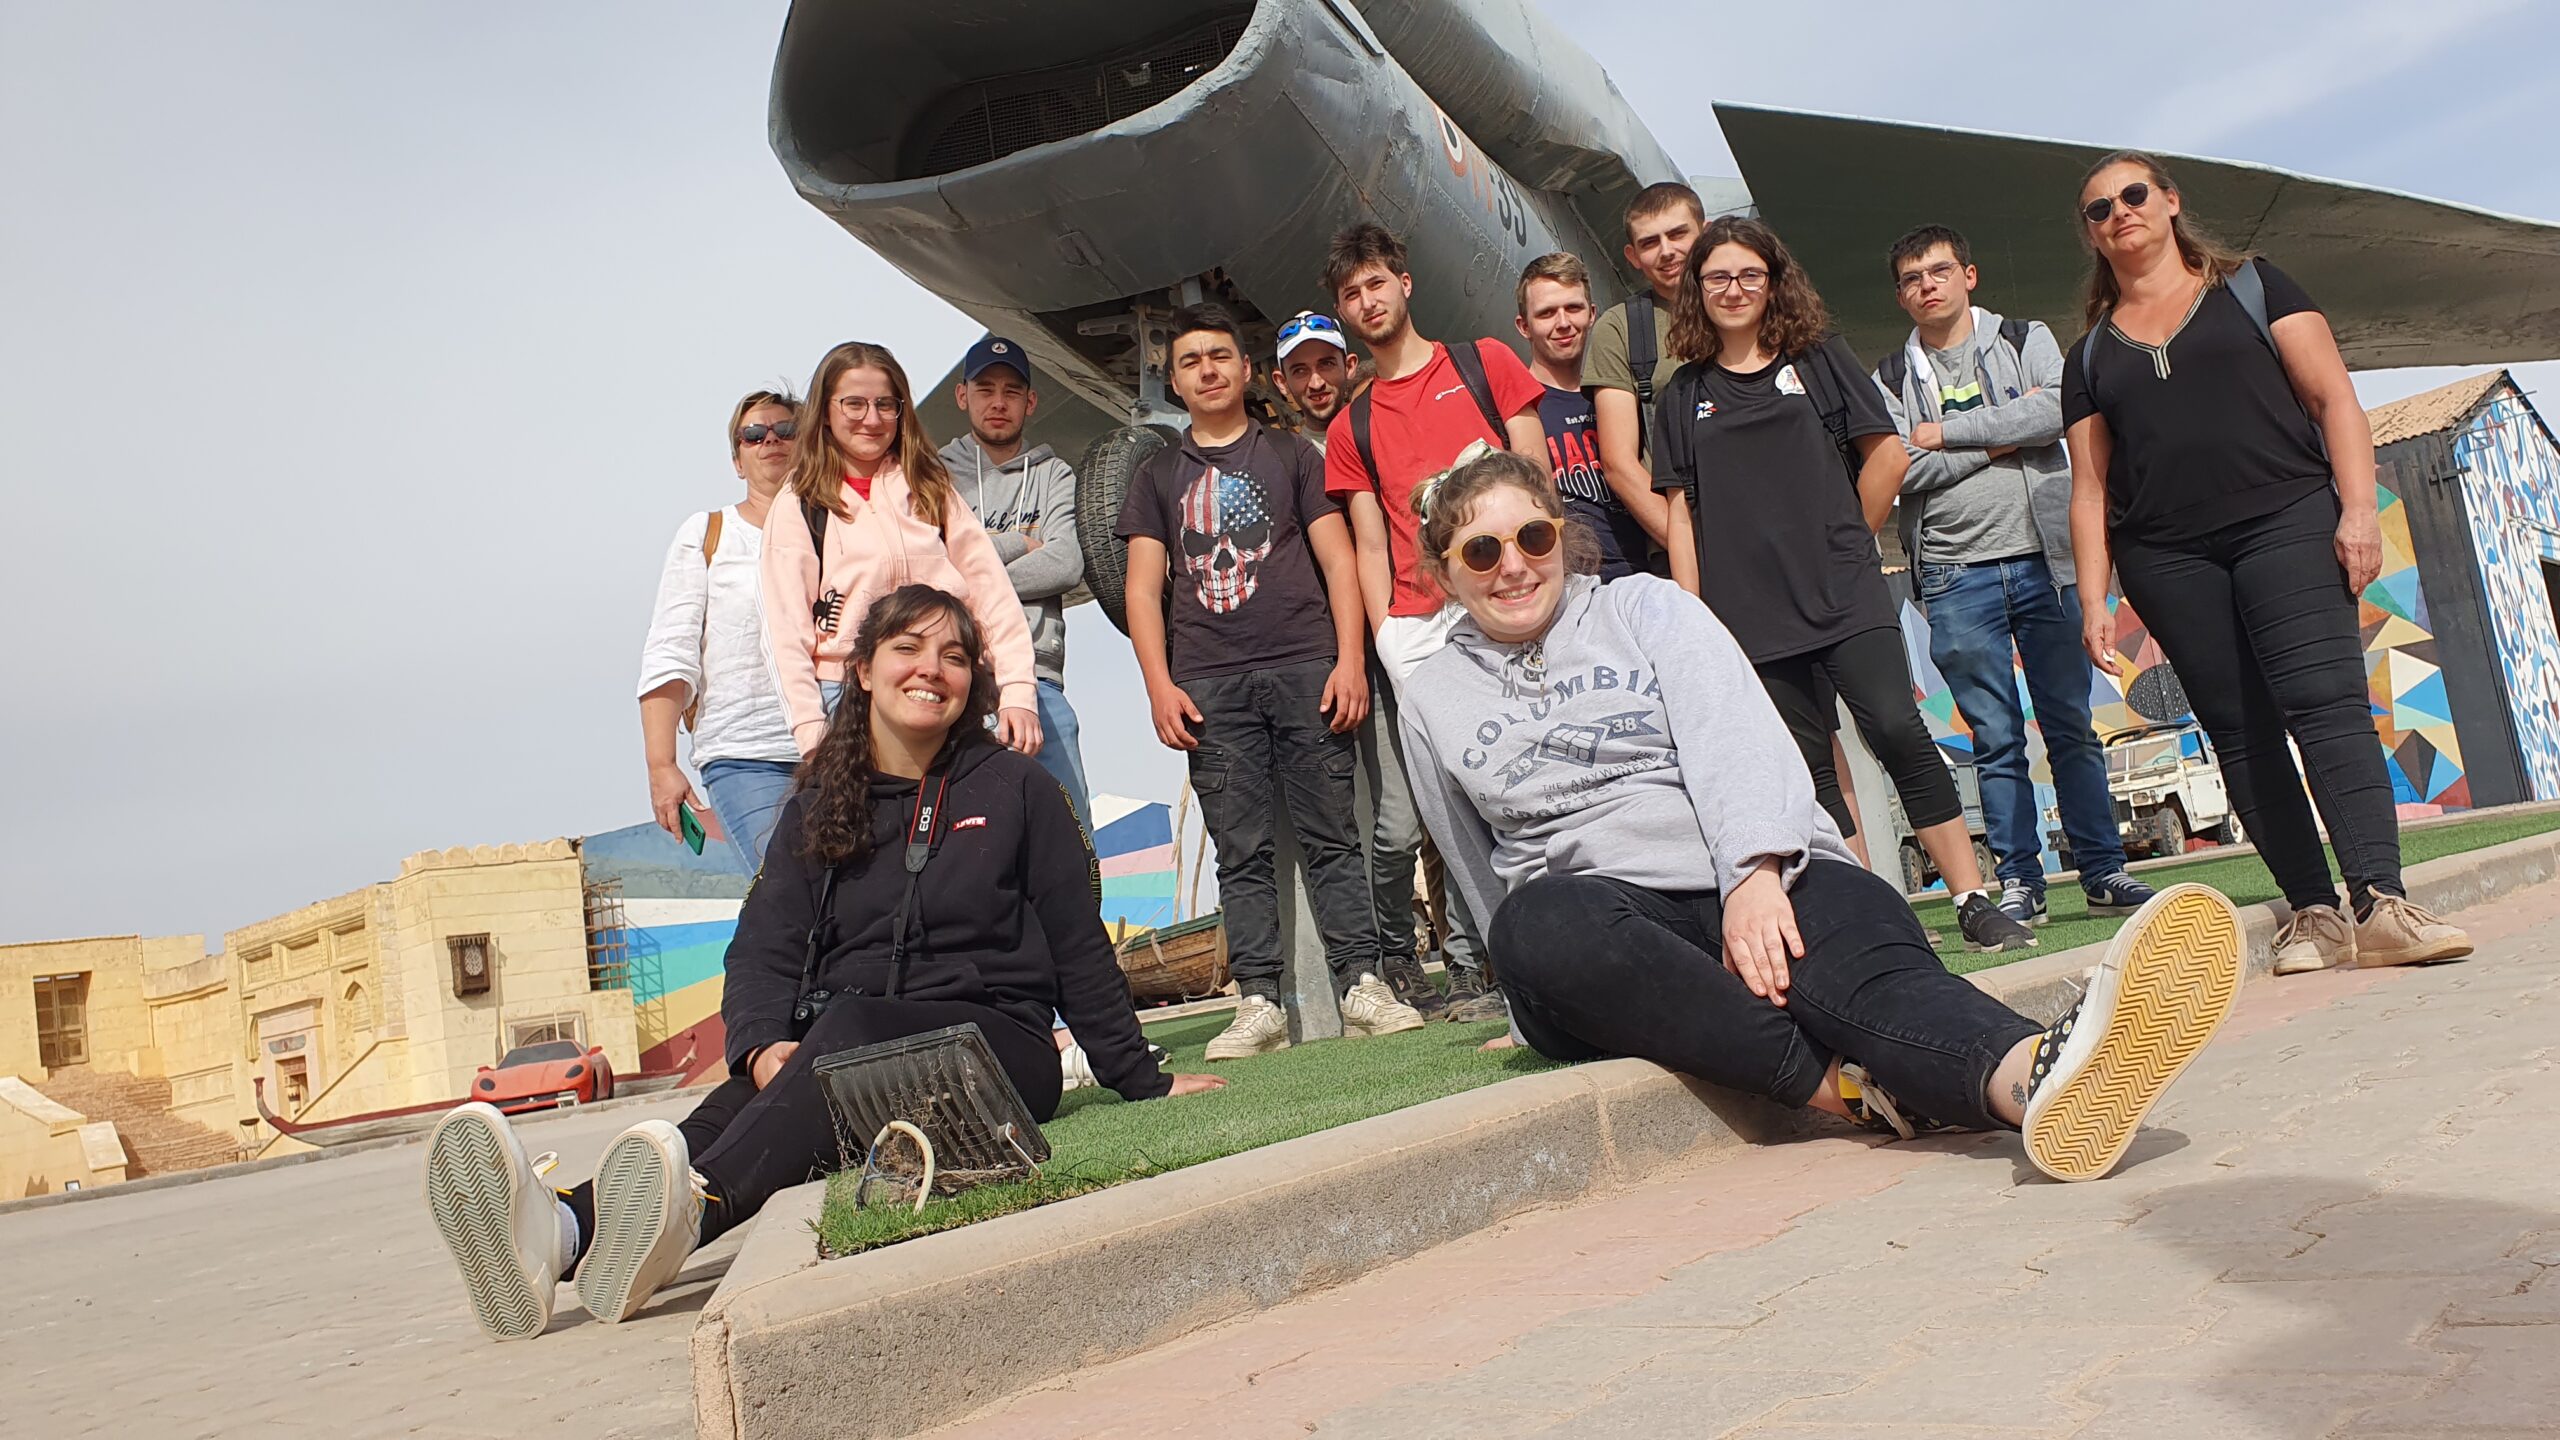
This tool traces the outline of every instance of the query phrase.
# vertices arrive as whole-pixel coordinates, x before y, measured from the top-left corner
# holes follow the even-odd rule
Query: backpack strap
[[[2033,321],[2021,318],[2004,318],[1999,329],[2000,337],[2008,343],[2020,359],[2023,368],[2024,353],[2032,331]]]
[[[2276,349],[2272,331],[2264,282],[2255,257],[2244,260],[2225,280],[2228,288],[2247,314],[2261,338],[2272,351]]]
[[[1877,365],[1875,373],[1877,380],[1890,394],[1899,397],[1903,394],[1905,383],[1909,377],[1909,366],[1907,352],[1903,347],[1896,347]]]
[[[824,540],[831,512],[830,508],[822,504],[813,507],[804,501],[801,506],[814,552],[819,559],[823,573]]]
[[[1646,454],[1655,401],[1654,375],[1659,363],[1655,322],[1656,298],[1649,289],[1632,296],[1626,303],[1628,358],[1639,405],[1638,455]]]
[[[706,513],[705,535],[702,546],[706,574],[714,562],[723,532],[725,509],[716,509]],[[697,728],[701,696],[700,688],[697,684],[692,701],[680,718],[684,727],[689,733]],[[697,651],[707,659],[708,596],[706,592],[704,616],[704,631]],[[702,664],[698,663],[697,674],[701,673]]]
[[[1453,365],[1491,430],[1493,441],[1498,448],[1507,448],[1509,443],[1506,420],[1500,413],[1477,341],[1445,346]]]
[[[1813,363],[1811,352],[1788,358],[1787,364],[1793,369],[1834,444],[1841,452],[1844,463],[1854,480],[1858,467],[1850,457],[1852,453],[1847,433],[1846,399],[1836,391],[1827,366]]]

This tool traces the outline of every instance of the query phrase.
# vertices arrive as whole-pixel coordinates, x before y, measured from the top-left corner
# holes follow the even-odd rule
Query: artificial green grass
[[[1966,973],[2106,940],[2123,924],[2123,917],[2088,916],[2084,895],[2076,884],[2065,881],[2049,887],[2050,923],[2037,931],[2040,943],[2036,950],[1979,956],[1966,950],[1949,900],[1942,895],[1914,906],[1951,971]],[[2560,829],[2560,812],[2508,817],[2494,815],[2401,833],[2401,846],[2404,866]],[[2138,872],[2140,878],[2157,888],[2186,881],[2216,887],[2241,906],[2280,899],[2281,893],[2261,858],[2253,854],[2219,857],[2207,851],[2190,862]],[[2334,852],[2328,856],[2334,874]]]
[[[987,1186],[929,1202],[920,1214],[897,1208],[854,1209],[851,1175],[833,1176],[817,1229],[826,1254],[850,1254],[1301,1136],[1553,1066],[1525,1048],[1481,1053],[1474,1047],[1504,1030],[1499,1024],[1435,1024],[1402,1035],[1310,1045],[1211,1067],[1202,1062],[1202,1048],[1232,1017],[1222,1011],[1150,1026],[1149,1037],[1170,1051],[1170,1070],[1217,1073],[1231,1082],[1223,1091],[1161,1103],[1129,1104],[1098,1088],[1073,1092],[1046,1128],[1054,1157],[1032,1181]],[[1968,954],[1944,896],[1915,906],[1951,970],[1965,973],[2106,940],[2123,922],[2121,917],[2089,917],[2079,887],[2066,881],[2050,889],[2051,923],[2039,931],[2039,949],[1991,956]],[[2560,812],[2516,817],[2491,816],[2402,833],[2403,863],[2417,863],[2560,829]],[[2207,856],[2141,873],[2155,887],[2189,881],[2211,885],[2245,906],[2280,895],[2258,856]]]
[[[833,1176],[817,1229],[827,1254],[848,1254],[1305,1135],[1553,1066],[1526,1048],[1481,1053],[1476,1047],[1505,1030],[1499,1022],[1462,1025],[1438,1022],[1399,1035],[1318,1043],[1210,1066],[1202,1060],[1203,1048],[1233,1017],[1223,1011],[1150,1026],[1149,1038],[1170,1051],[1169,1071],[1215,1074],[1229,1081],[1226,1090],[1158,1102],[1130,1104],[1097,1087],[1071,1092],[1046,1130],[1054,1157],[1034,1180],[982,1187],[928,1203],[920,1214],[897,1208],[854,1209],[852,1175]]]

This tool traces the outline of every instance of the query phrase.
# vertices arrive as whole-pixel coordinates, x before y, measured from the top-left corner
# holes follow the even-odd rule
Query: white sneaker
[[[1380,1036],[1421,1028],[1427,1023],[1418,1010],[1396,998],[1392,990],[1374,973],[1363,972],[1342,997],[1340,1011],[1346,1036]]]
[[[2295,912],[2279,931],[2275,941],[2273,971],[2280,976],[2344,967],[2353,968],[2358,962],[2358,934],[2343,911],[2335,906],[2312,906]]]
[[[550,1321],[557,1278],[565,1264],[559,1198],[542,1177],[551,1157],[529,1158],[502,1113],[486,1103],[472,1102],[458,1107],[439,1120],[430,1138],[425,1175],[426,1200],[436,1228],[460,1270],[473,1313],[480,1326],[495,1340],[523,1339],[542,1333]]]
[[[1097,1080],[1091,1068],[1089,1058],[1079,1043],[1072,1043],[1059,1053],[1062,1075],[1062,1093],[1096,1085]]]
[[[599,1163],[594,1184],[594,1230],[575,1279],[580,1300],[596,1320],[617,1324],[644,1306],[656,1290],[673,1280],[697,1245],[705,1196],[701,1178],[690,1170],[687,1141],[672,1123],[654,1119],[633,1124],[611,1143]]]
[[[1205,1046],[1204,1060],[1213,1062],[1275,1052],[1289,1047],[1286,1015],[1273,1000],[1257,994],[1247,994],[1241,998],[1234,1021]]]

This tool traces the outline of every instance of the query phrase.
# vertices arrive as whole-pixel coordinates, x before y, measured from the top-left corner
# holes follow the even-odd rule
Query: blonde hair
[[[1412,498],[1419,520],[1418,543],[1425,566],[1445,591],[1448,572],[1447,553],[1479,501],[1492,491],[1507,486],[1526,494],[1541,512],[1560,523],[1560,547],[1569,573],[1592,574],[1599,571],[1601,558],[1598,542],[1585,527],[1569,519],[1548,475],[1529,460],[1509,450],[1492,450],[1457,465],[1431,487],[1417,487]]]
[[[887,348],[866,342],[848,341],[831,348],[820,360],[801,404],[798,423],[799,443],[789,489],[805,503],[827,508],[840,516],[849,515],[841,491],[852,462],[836,444],[828,423],[833,387],[844,374],[861,368],[882,371],[899,406],[899,426],[889,454],[900,466],[910,492],[912,508],[917,517],[940,528],[955,496],[947,470],[921,424],[906,372]]]
[[[785,391],[758,390],[747,394],[734,406],[728,428],[728,447],[733,460],[737,458],[741,445],[739,433],[746,420],[746,416],[757,408],[772,406],[795,412],[795,423],[800,405],[799,399]]]
[[[2182,213],[2171,218],[2171,234],[2186,268],[2203,276],[2209,285],[2220,285],[2249,258],[2226,245]],[[2078,227],[2080,242],[2093,255],[2092,269],[2084,291],[2084,326],[2092,331],[2103,323],[2122,295],[2110,261],[2096,247],[2089,225],[2082,216]],[[2159,159],[2145,152],[2122,150],[2105,155],[2085,173],[2077,193],[2085,192],[2098,175],[2117,164],[2141,167],[2154,190],[2173,197],[2182,193]]]
[[[1537,257],[1523,270],[1515,289],[1516,311],[1520,317],[1526,318],[1526,298],[1531,282],[1542,279],[1569,286],[1577,286],[1583,290],[1587,301],[1592,299],[1591,277],[1586,262],[1569,252],[1560,251]]]

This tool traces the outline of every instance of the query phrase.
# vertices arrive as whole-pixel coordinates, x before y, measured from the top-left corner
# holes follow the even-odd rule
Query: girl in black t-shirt
[[[1656,402],[1654,485],[1671,496],[1668,547],[1675,581],[1706,601],[1750,658],[1806,761],[1820,801],[1846,835],[1856,832],[1832,763],[1832,691],[1846,703],[1860,733],[1893,780],[1915,837],[1947,881],[1967,943],[1982,953],[2034,945],[2033,932],[2001,911],[1984,886],[1953,779],[1918,710],[1895,608],[1884,586],[1873,532],[1889,517],[1908,459],[1879,393],[1856,354],[1832,330],[1822,300],[1774,232],[1759,221],[1729,217],[1714,221],[1696,242],[1676,301],[1668,348],[1685,362]]]
[[[2369,709],[2357,597],[2382,565],[2372,433],[2326,319],[2282,270],[2219,246],[2184,218],[2177,185],[2152,156],[2119,151],[2088,172],[2079,196],[2083,238],[2093,252],[2084,337],[2066,353],[2062,403],[2074,476],[2072,523],[2088,654],[2109,673],[2126,673],[2106,599],[2111,559],[2125,594],[2175,666],[2196,715],[2213,739],[2233,803],[2294,913],[2277,941],[2277,973],[2452,959],[2470,953],[2467,936],[2404,899],[2395,804]],[[2287,738],[2298,745],[2350,893],[2354,923],[2342,911]]]

